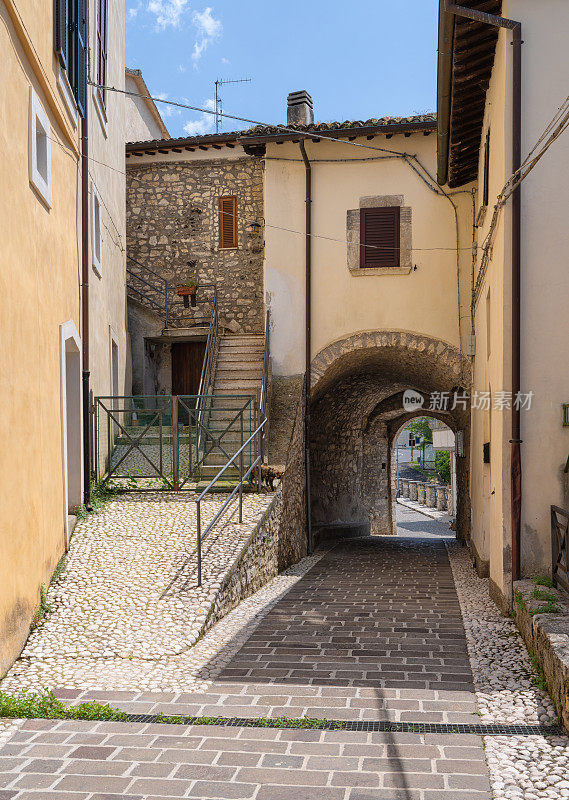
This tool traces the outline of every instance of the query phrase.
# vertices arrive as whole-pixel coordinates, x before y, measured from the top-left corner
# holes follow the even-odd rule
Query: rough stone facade
[[[283,522],[282,514],[283,500],[280,486],[273,500],[229,571],[224,577],[203,630],[202,634],[238,605],[240,601],[250,596],[277,575],[280,529]]]
[[[268,454],[270,463],[276,465],[285,465],[287,461],[287,454],[291,440],[294,423],[300,396],[302,392],[303,375],[293,376],[273,376],[271,381],[269,409],[269,439]]]
[[[159,274],[173,286],[195,278],[200,285],[213,284],[217,286],[220,323],[237,332],[262,333],[264,325],[263,272],[263,245],[262,234],[250,232],[249,224],[263,220],[263,161],[257,157],[246,157],[209,160],[190,160],[146,163],[127,167],[127,244],[128,256]],[[237,199],[237,247],[229,249],[219,248],[219,197],[235,195]]]
[[[279,528],[278,565],[280,571],[297,562],[307,554],[306,505],[305,433],[305,406],[303,392],[302,396],[298,399],[286,461],[286,466],[282,488],[283,498],[281,520]]]
[[[549,692],[561,721],[569,732],[569,598],[566,593],[552,588],[546,589],[550,596],[555,597],[555,602],[551,604],[558,609],[553,613],[539,613],[540,608],[544,608],[544,601],[534,597],[536,586],[533,581],[523,580],[514,583],[514,605],[513,609],[515,621],[521,633],[529,652],[536,657],[543,671]],[[536,587],[543,590],[546,587]]]

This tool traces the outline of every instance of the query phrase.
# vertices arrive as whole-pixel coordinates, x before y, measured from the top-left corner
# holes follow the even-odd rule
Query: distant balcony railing
[[[215,294],[215,284],[200,284],[197,289],[195,306],[185,307],[183,298],[177,295],[177,284],[170,283],[158,273],[145,265],[129,256],[127,260],[127,297],[139,303],[157,315],[163,322],[164,328],[176,328],[209,326]]]

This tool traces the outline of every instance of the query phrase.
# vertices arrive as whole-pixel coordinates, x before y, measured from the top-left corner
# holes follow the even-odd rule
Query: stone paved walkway
[[[504,620],[487,600],[485,584],[472,573],[465,553],[430,523],[423,539],[412,538],[419,515],[403,511],[401,537],[354,540],[315,556],[265,587],[214,627],[194,649],[201,649],[201,660],[187,662],[187,676],[163,684],[160,691],[95,691],[91,678],[87,688],[77,679],[59,683],[61,696],[103,699],[128,710],[252,717],[285,715],[338,719],[469,722],[502,718],[510,707],[527,722],[550,718],[551,708],[545,695],[532,687],[527,658],[510,620]],[[462,735],[303,730],[37,720],[11,724],[8,742],[0,752],[0,800],[151,800],[181,798],[267,800],[491,800],[491,784],[496,798],[534,800],[569,797],[564,785],[569,757],[567,737],[485,737]],[[17,682],[11,675],[2,687],[14,689]],[[497,630],[491,645],[482,645]],[[109,676],[102,676],[101,685],[109,685]]]

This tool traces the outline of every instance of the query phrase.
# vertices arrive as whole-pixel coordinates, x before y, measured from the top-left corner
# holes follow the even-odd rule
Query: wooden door
[[[206,342],[197,342],[172,343],[172,395],[194,395],[198,393],[206,346]]]

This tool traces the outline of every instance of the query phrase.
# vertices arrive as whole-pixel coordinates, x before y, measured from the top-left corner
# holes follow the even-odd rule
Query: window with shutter
[[[400,207],[392,207],[364,208],[360,209],[360,268],[400,267]]]
[[[97,68],[96,72],[97,78],[97,83],[101,86],[106,86],[107,76],[107,68],[108,52],[107,48],[108,32],[108,0],[97,0],[97,26],[96,37],[97,59]],[[106,89],[100,89],[99,94],[102,102],[106,107]]]
[[[87,0],[54,0],[54,48],[61,65],[67,72],[69,84],[81,115],[84,116],[85,104],[86,52],[86,30]]]
[[[55,33],[55,51],[63,68],[67,70],[68,48],[68,29],[69,25],[68,18],[68,0],[54,0],[54,9],[55,23],[54,27]]]
[[[237,199],[235,196],[219,197],[219,245],[220,249],[237,248]]]

